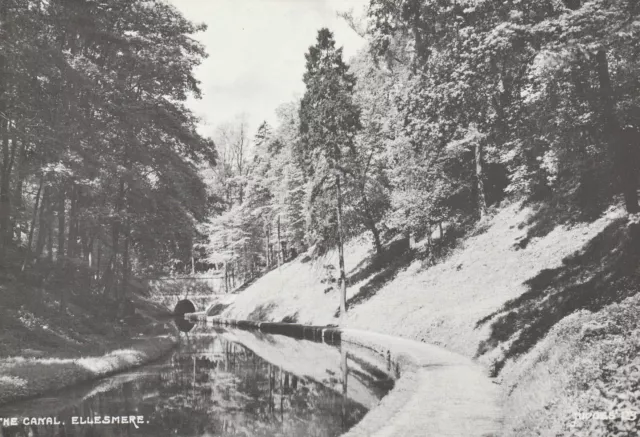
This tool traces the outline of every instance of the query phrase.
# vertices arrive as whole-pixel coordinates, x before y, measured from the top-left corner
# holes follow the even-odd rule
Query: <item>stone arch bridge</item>
[[[182,309],[191,307],[184,307],[184,302],[181,308],[176,307],[180,301],[189,301],[193,306],[195,312],[205,311],[218,302],[223,296],[227,295],[224,286],[224,276],[210,275],[212,276],[194,277],[171,277],[151,279],[148,280],[148,287],[154,299],[166,307],[173,312],[177,310],[183,313]]]

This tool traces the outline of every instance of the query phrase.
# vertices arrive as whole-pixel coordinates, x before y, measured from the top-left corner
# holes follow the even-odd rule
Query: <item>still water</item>
[[[34,400],[0,408],[0,417],[18,417],[19,426],[0,426],[0,437],[21,437],[194,436],[325,437],[339,436],[359,421],[394,386],[388,371],[346,350],[345,346],[335,346],[245,331],[224,331],[217,328],[198,325],[188,333],[183,333],[179,348],[166,359],[131,372],[104,379],[96,383],[60,392]],[[36,424],[38,419],[53,421],[57,424]],[[23,425],[25,418],[37,419],[32,425]]]

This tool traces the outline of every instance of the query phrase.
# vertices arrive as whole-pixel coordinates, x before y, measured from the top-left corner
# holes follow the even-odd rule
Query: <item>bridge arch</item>
[[[183,299],[178,301],[174,309],[174,315],[181,317],[188,313],[196,312],[196,308],[192,301],[188,299]]]

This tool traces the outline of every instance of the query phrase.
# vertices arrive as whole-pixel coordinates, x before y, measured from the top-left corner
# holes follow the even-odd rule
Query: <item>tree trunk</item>
[[[47,211],[49,207],[50,187],[49,185],[45,185],[40,206],[39,216],[38,237],[36,245],[35,258],[40,258],[42,254],[45,244],[45,240],[48,229],[47,222]]]
[[[614,94],[606,53],[604,49],[600,49],[596,55],[598,75],[600,88],[605,129],[608,137],[616,174],[624,197],[627,213],[635,213],[640,211],[638,200],[638,166],[636,154],[634,150],[633,135],[623,131],[616,116]]]
[[[336,176],[337,200],[338,247],[339,251],[340,284],[341,288],[340,305],[340,317],[343,318],[346,314],[347,310],[346,295],[346,279],[344,255],[344,249],[342,215],[342,197],[340,176]]]
[[[478,141],[475,147],[475,168],[477,187],[478,204],[479,214],[481,219],[485,217],[487,208],[484,185],[483,164],[483,148],[482,143]]]
[[[128,226],[125,225],[123,236],[123,250],[122,279],[122,283],[120,291],[122,301],[127,298],[128,288],[130,276],[131,267],[130,263],[129,242],[129,231]]]
[[[104,291],[105,296],[109,294],[115,294],[114,277],[114,267],[115,263],[114,260],[115,256],[112,253],[108,261],[103,275]]]
[[[278,267],[280,267],[282,263],[281,257],[282,253],[281,240],[281,234],[280,219],[280,215],[278,215],[277,222],[277,236],[278,240],[277,245],[277,251],[276,255],[278,260]]]
[[[112,257],[113,261],[113,267],[111,272],[113,276],[112,286],[113,286],[112,294],[117,301],[123,296],[118,286],[118,256],[120,253],[120,235],[122,231],[122,219],[120,215],[123,211],[125,199],[125,184],[124,179],[120,178],[118,194],[115,201],[115,210],[117,215],[112,224],[112,235],[113,253]]]
[[[65,190],[63,185],[61,185],[59,190],[58,207],[57,213],[58,217],[58,236],[57,259],[58,263],[62,264],[65,256],[65,204],[66,200],[65,195]]]
[[[370,230],[372,234],[377,255],[382,255],[383,249],[380,238],[379,232],[376,227],[376,223],[372,214],[366,194],[364,184],[361,188],[362,196],[362,205],[366,215],[365,226]]]
[[[44,177],[41,176],[38,190],[36,195],[34,208],[33,211],[30,226],[27,245],[27,253],[23,262],[22,271],[24,271],[26,264],[30,262],[32,251],[32,245],[35,225],[37,217],[37,213],[39,209],[39,204],[44,182]]]
[[[10,122],[4,118],[0,118],[0,127],[2,147],[2,172],[0,176],[0,242],[4,248],[10,244],[13,234],[13,230],[11,224],[11,189],[10,184],[12,171],[17,147],[17,143],[15,137],[10,141],[9,131],[11,126]]]
[[[87,262],[91,253],[92,242],[93,238],[92,238],[88,229],[85,225],[79,227],[79,232],[80,240],[81,254],[82,258]]]
[[[235,260],[232,265],[231,274],[231,286],[234,291],[236,287],[236,275],[238,260]]]
[[[270,260],[271,262],[270,255],[270,223],[269,223],[266,230],[266,270],[268,271],[270,268]]]
[[[370,221],[369,224],[369,230],[370,230],[372,234],[377,255],[382,255],[383,251],[383,247],[381,241],[379,232],[376,227],[374,223]]]
[[[246,241],[244,244],[243,242],[242,254],[242,258],[240,258],[242,261],[242,269],[240,272],[240,266],[241,264],[239,260],[239,277],[241,273],[242,282],[240,283],[242,283],[246,282],[247,278],[247,271],[248,257],[246,245]]]
[[[97,245],[96,267],[95,272],[95,280],[98,280],[100,272],[101,264],[102,247],[101,240],[98,240]]]
[[[14,193],[14,201],[13,199],[14,208],[16,212],[16,216],[21,216],[24,211],[23,195],[24,179],[24,175],[21,175],[22,171],[18,171],[18,179],[16,183],[16,187]],[[23,227],[21,222],[17,218],[15,222],[12,226],[14,230],[14,237],[17,244],[20,245],[22,242],[22,237]]]
[[[226,260],[224,263],[224,275],[225,289],[225,293],[229,293],[229,274],[228,263]]]
[[[16,217],[22,217],[25,210],[25,206],[23,197],[24,195],[24,182],[29,174],[29,167],[27,159],[27,146],[28,144],[27,135],[25,134],[22,139],[18,161],[16,165],[17,167],[17,176],[16,187],[14,193],[13,208],[16,212]],[[21,244],[23,231],[25,230],[22,222],[17,218],[14,228],[16,232],[16,240],[18,244]]]
[[[69,227],[67,251],[68,257],[71,258],[75,257],[77,254],[77,233],[78,229],[77,225],[78,217],[78,204],[79,190],[77,185],[72,182],[70,194],[71,206],[70,205],[69,223],[68,227]]]
[[[47,224],[47,260],[51,263],[53,262],[54,230],[54,208],[53,199],[51,199],[47,208],[46,220]]]

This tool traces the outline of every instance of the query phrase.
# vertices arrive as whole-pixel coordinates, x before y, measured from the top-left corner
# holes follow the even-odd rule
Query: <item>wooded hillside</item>
[[[197,120],[186,106],[187,97],[201,95],[193,70],[207,54],[193,36],[201,30],[164,1],[118,0],[4,0],[1,6],[0,75],[0,254],[3,266],[25,272],[46,266],[118,300],[132,277],[209,268],[223,269],[229,290],[313,247],[320,253],[338,247],[356,235],[370,234],[375,252],[382,253],[385,241],[399,235],[421,238],[436,230],[458,237],[506,198],[543,202],[549,223],[594,219],[611,204],[623,201],[629,214],[638,212],[640,128],[639,58],[640,8],[633,0],[442,1],[438,0],[371,0],[365,16],[347,13],[342,17],[367,40],[366,48],[348,61],[330,30],[322,29],[306,54],[305,95],[279,108],[277,127],[264,123],[253,133],[244,120],[218,126],[214,142],[196,133]]]
[[[380,254],[384,240],[402,234],[420,238],[439,228],[451,236],[460,235],[506,198],[542,203],[547,224],[596,219],[612,203],[623,202],[629,214],[638,212],[640,132],[639,54],[640,8],[635,1],[561,1],[557,0],[507,1],[371,0],[365,18],[348,12],[342,16],[367,40],[367,47],[348,63],[329,29],[320,29],[316,44],[306,52],[305,95],[280,109],[279,126],[261,125],[252,146],[242,123],[234,128],[235,136],[220,132],[228,147],[211,185],[220,199],[220,213],[205,227],[209,240],[202,245],[211,258],[247,279],[313,246],[319,251],[342,246],[345,240],[363,233],[371,235],[375,250]]]

